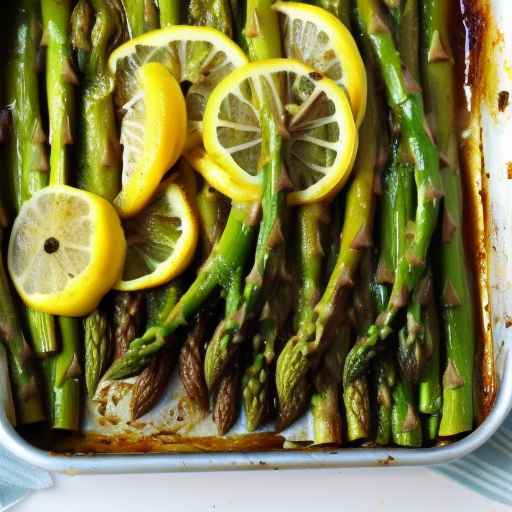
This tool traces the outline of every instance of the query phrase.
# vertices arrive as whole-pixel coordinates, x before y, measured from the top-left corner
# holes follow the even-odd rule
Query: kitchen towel
[[[29,465],[6,453],[4,449],[0,447],[0,512],[6,511],[34,491],[48,488],[52,486],[52,480],[50,474],[46,471]]]
[[[510,415],[500,429],[486,444],[476,451],[460,460],[449,464],[436,466],[435,470],[449,477],[489,498],[507,505],[512,505],[512,415]]]

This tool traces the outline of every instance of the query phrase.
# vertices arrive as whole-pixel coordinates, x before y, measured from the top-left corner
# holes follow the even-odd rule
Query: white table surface
[[[380,511],[435,512],[454,511],[503,512],[512,508],[494,503],[462,486],[424,468],[384,468],[380,469],[274,471],[182,474],[157,474],[110,476],[55,476],[55,485],[53,489],[35,494],[14,508],[14,512],[142,512],[151,511],[196,512],[286,512],[290,510],[297,512],[353,512]]]

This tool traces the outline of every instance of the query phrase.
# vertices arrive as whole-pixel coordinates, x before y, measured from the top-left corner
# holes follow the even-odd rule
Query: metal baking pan
[[[112,440],[138,431],[142,436],[166,438],[171,446],[144,444],[126,444],[132,453],[114,453],[87,455],[75,455],[51,453],[35,447],[21,437],[10,424],[3,405],[0,401],[0,445],[27,462],[46,469],[70,474],[85,473],[120,473],[281,468],[354,467],[396,465],[424,465],[445,463],[467,455],[485,443],[500,426],[512,408],[512,315],[512,278],[512,148],[512,107],[499,110],[498,101],[501,91],[512,91],[512,59],[512,35],[505,27],[512,27],[512,4],[507,0],[464,0],[472,13],[482,14],[477,23],[483,48],[478,57],[477,73],[472,75],[473,104],[463,137],[467,164],[467,196],[475,206],[465,221],[472,224],[470,231],[474,236],[475,270],[479,283],[480,309],[484,342],[481,369],[483,375],[480,401],[489,413],[476,430],[462,439],[442,447],[415,449],[381,448],[328,448],[273,450],[262,448],[271,444],[262,443],[260,451],[241,451],[246,444],[227,440],[214,448],[219,452],[201,451],[201,443],[180,444],[176,439],[204,438],[212,433],[211,420],[207,418],[183,430],[175,429],[169,417],[170,407],[179,407],[179,399],[176,395],[179,379],[173,378],[169,394],[150,416],[150,421],[132,425],[127,422],[109,422],[89,403],[84,430],[96,433],[108,432]],[[287,441],[305,441],[311,438],[311,418],[307,416],[282,434]],[[111,413],[122,416],[124,399],[117,400]],[[241,423],[233,429],[234,435],[243,431]],[[106,443],[104,451],[117,451]],[[3,367],[0,352],[0,374]],[[165,453],[133,453],[145,451]]]

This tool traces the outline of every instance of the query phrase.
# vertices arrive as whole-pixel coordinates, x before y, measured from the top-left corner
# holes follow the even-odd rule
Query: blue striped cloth
[[[4,512],[28,496],[31,492],[48,488],[52,486],[52,480],[49,473],[41,469],[31,466],[8,453],[4,449],[0,447],[0,512]]]
[[[507,505],[512,505],[512,415],[510,415],[500,429],[486,444],[476,451],[460,460],[446,465],[436,466],[435,470],[449,477],[491,499]]]

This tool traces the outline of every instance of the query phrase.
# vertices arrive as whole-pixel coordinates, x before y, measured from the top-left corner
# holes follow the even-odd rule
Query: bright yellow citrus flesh
[[[209,27],[187,26],[176,26],[152,31],[131,40],[116,49],[109,58],[109,67],[115,78],[115,99],[119,108],[130,102],[137,92],[135,76],[140,68],[148,63],[160,63],[169,71],[180,84],[187,83],[186,102],[188,117],[188,127],[186,147],[189,149],[201,143],[202,121],[205,104],[210,93],[219,82],[235,68],[245,65],[249,61],[243,51],[229,38],[219,31]]]
[[[88,192],[64,185],[49,186],[34,195],[32,199],[24,204],[12,228],[8,252],[8,266],[12,281],[23,301],[33,309],[56,315],[73,316],[82,316],[91,312],[119,278],[124,265],[126,244],[120,220],[114,207],[106,200]]]
[[[125,265],[121,279],[116,283],[115,288],[119,290],[130,291],[155,287],[164,284],[182,272],[188,266],[194,255],[198,238],[198,223],[190,200],[183,186],[171,178],[162,183],[150,204],[137,216],[125,221],[124,226],[127,243],[127,253]]]
[[[357,150],[358,134],[349,100],[343,88],[306,65],[292,59],[273,59],[251,63],[236,70],[223,80],[211,94],[204,113],[203,142],[209,157],[218,164],[215,173],[202,173],[211,185],[234,199],[243,192],[226,186],[230,182],[242,188],[245,195],[253,194],[257,187],[261,191],[260,157],[261,149],[261,132],[259,120],[259,107],[263,101],[269,104],[285,135],[283,157],[295,190],[288,195],[288,204],[304,204],[329,199],[337,193],[349,177]]]
[[[206,181],[213,186],[220,192],[233,200],[242,202],[247,201],[258,201],[261,197],[261,186],[257,184],[243,183],[235,182],[225,170],[214,160],[208,156],[202,147],[198,147],[187,153],[184,156],[194,170],[201,174]]]
[[[345,89],[349,97],[357,126],[360,126],[365,114],[367,97],[367,80],[365,66],[355,41],[347,27],[336,17],[321,7],[295,2],[278,1],[272,7],[281,14],[283,46],[286,57],[296,59],[306,64],[334,81]]]
[[[140,68],[139,73],[140,93],[133,97],[121,124],[121,142],[123,146],[123,162],[122,189],[114,201],[122,217],[134,216],[150,201],[162,178],[177,160],[183,151],[187,122],[185,101],[178,83],[161,63],[149,63]]]

